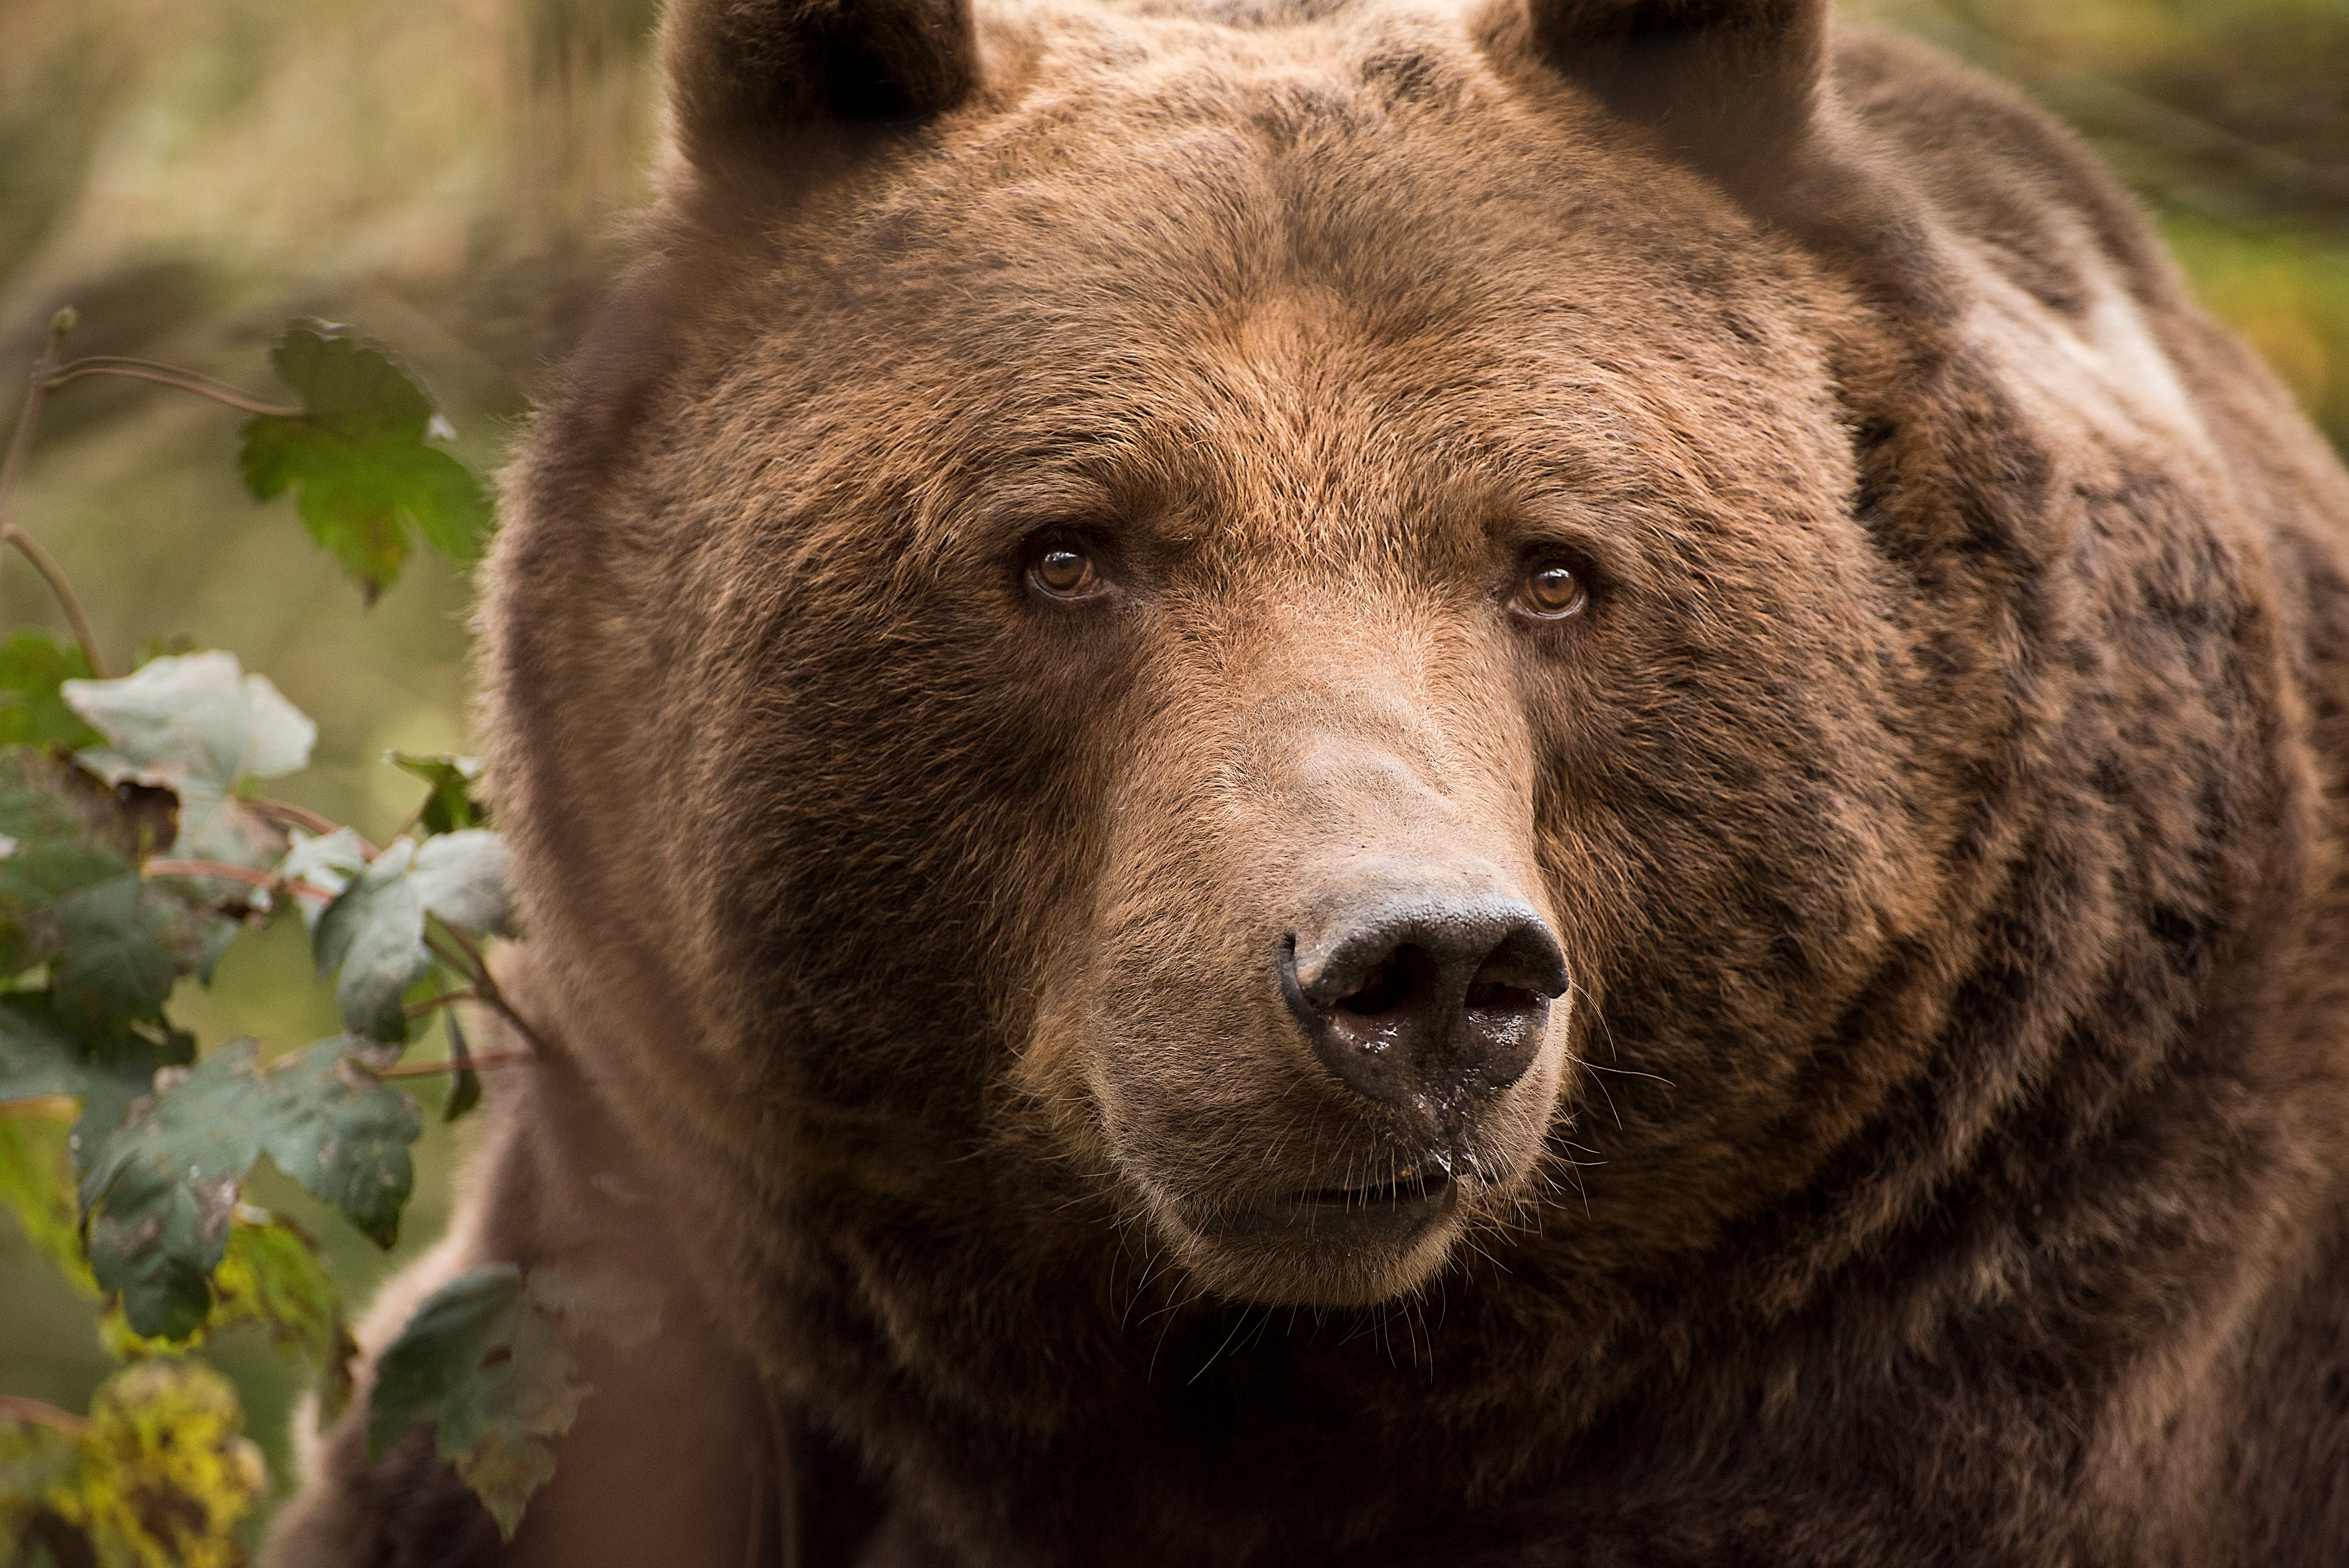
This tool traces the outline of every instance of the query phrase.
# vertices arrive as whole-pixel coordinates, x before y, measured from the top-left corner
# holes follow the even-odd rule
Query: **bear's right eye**
[[[1040,592],[1059,599],[1080,599],[1091,596],[1104,588],[1104,579],[1089,552],[1075,544],[1055,543],[1045,548],[1034,559],[1029,572],[1030,580]]]

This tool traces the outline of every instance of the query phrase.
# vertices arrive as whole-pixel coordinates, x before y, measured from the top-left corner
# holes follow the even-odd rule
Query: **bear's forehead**
[[[1840,467],[1814,333],[1774,249],[1700,182],[1610,141],[1570,104],[1526,102],[1490,76],[1457,26],[1382,15],[1356,26],[1234,30],[1181,19],[1051,13],[1029,23],[1035,59],[1019,87],[830,191],[775,248],[771,294],[729,379],[750,395],[719,403],[741,428],[738,449],[825,487],[917,496],[943,541],[984,539],[986,518],[1102,511],[1303,536],[1344,517],[1371,530],[1516,505],[1715,505],[1764,473]]]

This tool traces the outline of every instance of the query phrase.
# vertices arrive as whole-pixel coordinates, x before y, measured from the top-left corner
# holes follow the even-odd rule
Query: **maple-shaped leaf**
[[[288,851],[274,872],[284,882],[303,883],[329,895],[341,895],[353,879],[364,872],[368,863],[366,848],[356,830],[346,826],[327,834],[314,836],[295,829]],[[296,897],[305,925],[314,933],[329,902]]]
[[[380,1246],[390,1246],[413,1181],[408,1149],[421,1127],[416,1102],[367,1072],[366,1043],[342,1037],[314,1045],[293,1062],[260,1070],[254,1041],[232,1041],[133,1109],[85,1167],[80,1189],[91,1267],[100,1289],[119,1293],[126,1321],[140,1336],[185,1339],[202,1326],[214,1303],[210,1277],[222,1262],[243,1181],[263,1152],[299,1185],[339,1210]]]
[[[362,344],[345,326],[299,320],[290,325],[270,353],[275,373],[304,400],[299,415],[256,415],[244,426],[239,469],[253,495],[264,501],[293,487],[305,526],[357,581],[370,602],[396,579],[409,552],[411,529],[460,565],[475,561],[492,525],[492,508],[478,480],[456,458],[425,441],[446,428],[424,387],[380,350]]]
[[[43,631],[28,629],[0,644],[0,745],[59,746],[70,750],[97,742],[98,735],[64,703],[59,689],[64,681],[93,675],[87,654],[77,645],[61,644]]]
[[[489,812],[471,794],[482,769],[479,758],[450,754],[416,755],[395,750],[385,752],[385,760],[426,781],[431,789],[417,816],[417,825],[427,834],[440,834],[489,825]]]
[[[241,1203],[233,1214],[223,1255],[212,1275],[212,1305],[193,1336],[184,1341],[140,1336],[130,1326],[119,1302],[100,1320],[100,1340],[118,1359],[181,1354],[223,1330],[249,1321],[263,1325],[282,1351],[310,1360],[320,1371],[321,1419],[331,1420],[347,1403],[353,1385],[349,1363],[357,1349],[342,1312],[340,1297],[313,1241],[297,1227],[267,1212]]]
[[[109,745],[81,753],[83,763],[107,778],[169,788],[179,796],[179,835],[168,852],[174,859],[215,861],[256,869],[270,867],[285,852],[285,835],[235,796],[241,780],[280,777],[306,766],[317,727],[264,676],[244,673],[233,654],[210,651],[153,659],[129,676],[107,681],[68,680],[61,687],[65,702],[102,733]]]
[[[133,1105],[151,1091],[157,1072],[185,1066],[194,1059],[194,1037],[164,1023],[145,1031],[125,1030],[92,1043],[76,1037],[61,1022],[50,997],[37,990],[0,997],[0,1103],[62,1100],[78,1102],[79,1113],[71,1134],[78,1168],[86,1170],[108,1136],[124,1121]]]
[[[14,975],[40,962],[49,965],[47,995],[61,1024],[88,1043],[109,1041],[134,1022],[160,1023],[161,1006],[181,974],[207,974],[233,927],[204,903],[143,879],[137,866],[164,833],[176,833],[176,807],[169,794],[128,781],[113,787],[54,752],[15,748],[0,750],[0,970]]]
[[[371,1455],[398,1439],[414,1424],[434,1428],[436,1452],[451,1462],[492,1512],[503,1536],[511,1540],[530,1495],[554,1473],[552,1440],[568,1430],[592,1387],[582,1376],[576,1354],[584,1336],[596,1335],[624,1353],[658,1331],[660,1288],[606,1266],[540,1266],[525,1274],[511,1263],[476,1268],[448,1282],[423,1302],[380,1359],[369,1398],[368,1442]]]
[[[347,1026],[356,1033],[384,1041],[406,1040],[409,1029],[402,1005],[403,995],[430,966],[433,957],[425,941],[427,914],[471,934],[502,934],[508,925],[507,851],[499,834],[478,829],[435,835],[419,843],[403,837],[388,844],[323,913],[314,930],[314,955],[321,976],[339,971],[336,997]]]

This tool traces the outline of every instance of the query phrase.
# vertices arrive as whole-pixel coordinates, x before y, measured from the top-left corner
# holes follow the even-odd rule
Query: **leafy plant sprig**
[[[460,564],[476,559],[492,519],[479,482],[434,441],[450,431],[419,382],[344,328],[297,320],[272,348],[271,364],[302,402],[273,404],[196,372],[127,356],[60,357],[74,316],[62,312],[47,337],[0,472],[0,537],[39,573],[74,630],[75,646],[27,630],[0,645],[0,1193],[35,1244],[98,1305],[101,1343],[131,1366],[101,1387],[88,1416],[0,1395],[0,1568],[35,1549],[115,1565],[239,1562],[233,1526],[266,1489],[232,1387],[182,1356],[214,1334],[250,1321],[317,1367],[321,1411],[331,1418],[351,1397],[354,1346],[339,1297],[309,1235],[246,1201],[247,1179],[264,1158],[382,1247],[393,1245],[413,1180],[409,1153],[422,1118],[402,1080],[450,1074],[450,1120],[478,1103],[481,1072],[548,1057],[554,1047],[501,989],[484,944],[512,930],[505,849],[475,790],[479,765],[460,757],[388,757],[428,787],[415,817],[387,844],[251,787],[306,767],[317,729],[273,684],[222,650],[165,654],[112,679],[88,615],[57,560],[7,517],[48,395],[86,377],[121,377],[194,394],[245,413],[238,468],[258,500],[294,490],[300,518],[372,602],[401,572],[417,537]],[[573,1353],[585,1334],[626,1348],[653,1331],[659,1296],[595,1263],[474,1272],[432,1295],[388,1352],[367,1425],[371,1447],[425,1424],[508,1534],[554,1463],[551,1448],[588,1391]],[[181,981],[206,982],[230,944],[291,910],[306,924],[320,979],[333,982],[345,1032],[266,1061],[251,1038],[204,1048],[165,1011]],[[467,1006],[493,1016],[516,1044],[473,1052],[459,1019]],[[400,1060],[419,1020],[445,1020],[445,1059]]]

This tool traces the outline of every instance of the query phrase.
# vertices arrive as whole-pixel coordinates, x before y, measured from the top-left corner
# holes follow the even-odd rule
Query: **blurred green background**
[[[645,48],[653,0],[8,0],[0,6],[0,366],[27,366],[57,307],[80,307],[73,352],[135,354],[191,366],[275,397],[264,349],[289,315],[351,322],[399,353],[440,394],[466,458],[486,472],[502,462],[534,386],[578,333],[613,261],[613,222],[641,198],[657,106]],[[320,722],[316,765],[283,792],[380,839],[414,809],[417,787],[378,759],[386,748],[466,750],[469,584],[427,555],[373,610],[301,536],[288,500],[256,509],[233,473],[236,415],[197,400],[128,383],[83,382],[52,403],[14,518],[49,543],[87,599],[111,657],[124,665],[152,637],[231,648]],[[2340,445],[2349,449],[2349,0],[1861,1],[1850,8],[1928,37],[2022,85],[2079,126],[2140,191],[2213,309],[2246,333]],[[107,1370],[88,1309],[0,1217],[0,1389],[79,1409]],[[313,984],[300,927],[287,923],[233,951],[212,988],[175,998],[174,1012],[209,1044],[246,1033],[280,1050],[335,1031],[330,996]],[[286,1183],[264,1175],[255,1197],[310,1228],[354,1301],[444,1224],[455,1139],[435,1122],[418,1149],[419,1187],[399,1248],[388,1260]],[[291,1477],[285,1432],[301,1373],[245,1328],[206,1352],[239,1383],[281,1489]],[[15,557],[0,562],[0,617],[63,629],[32,574]],[[19,371],[9,367],[0,410],[13,418]]]

